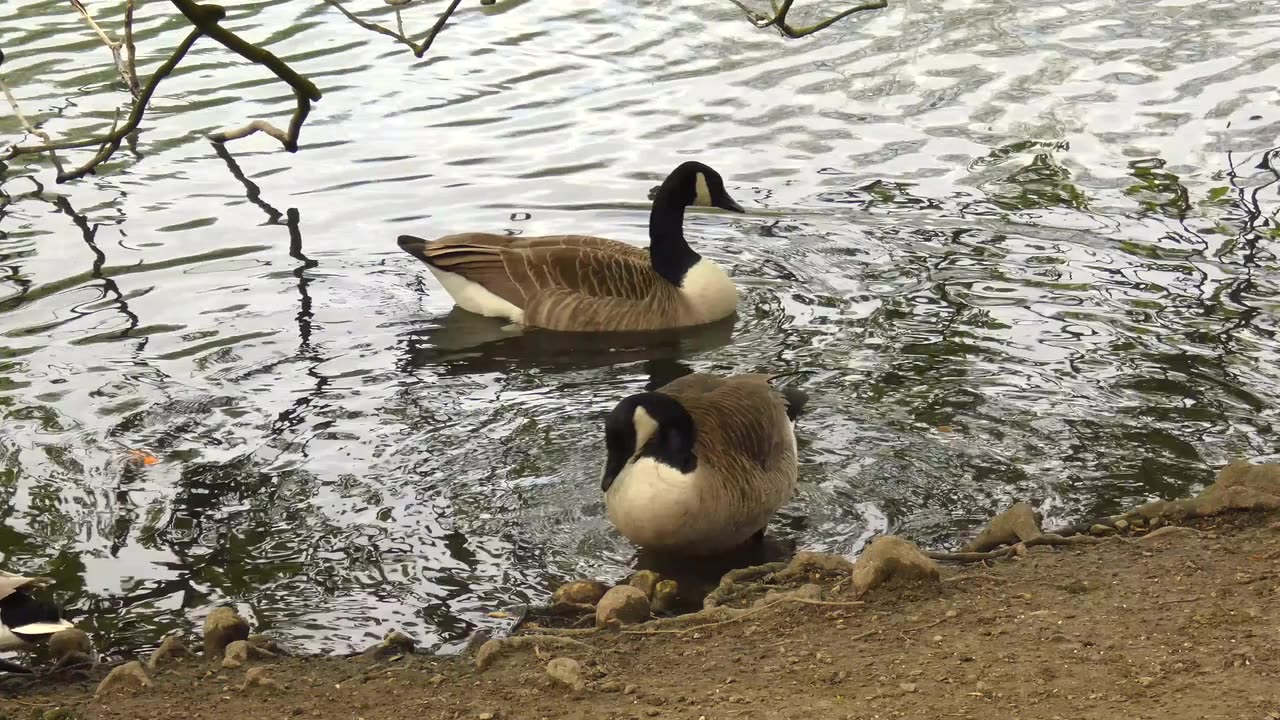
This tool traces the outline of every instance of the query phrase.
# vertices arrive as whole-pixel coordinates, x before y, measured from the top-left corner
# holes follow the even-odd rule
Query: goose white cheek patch
[[[711,194],[704,174],[700,172],[696,176],[696,192],[695,205],[709,207],[713,205]]]

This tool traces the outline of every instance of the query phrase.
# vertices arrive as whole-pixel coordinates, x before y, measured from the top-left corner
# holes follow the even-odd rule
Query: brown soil
[[[78,718],[362,718],[369,720],[488,718],[675,718],[695,720],[790,718],[1128,718],[1197,719],[1280,719],[1280,513],[1234,511],[1150,538],[1116,537],[1097,545],[1031,549],[1021,558],[943,570],[942,583],[879,588],[855,603],[848,581],[823,580],[822,604],[782,602],[716,626],[638,634],[599,632],[510,650],[480,673],[470,657],[395,656],[384,660],[301,658],[249,661],[284,687],[240,689],[246,674],[190,659],[152,672],[150,688],[92,696],[104,669],[80,680],[46,679],[2,692],[0,718],[66,717],[45,712],[62,707]],[[547,662],[560,656],[579,660],[585,687],[575,691],[548,679]]]

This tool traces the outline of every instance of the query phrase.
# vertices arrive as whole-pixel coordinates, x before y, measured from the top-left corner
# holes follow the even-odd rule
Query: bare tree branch
[[[96,33],[111,53],[117,70],[122,80],[136,99],[139,91],[139,86],[136,75],[136,70],[131,73],[131,66],[121,54],[122,42],[113,38],[104,31],[93,18],[86,6],[79,0],[68,0],[86,22]],[[131,0],[126,9],[126,35],[132,47],[132,32],[131,25],[132,21],[133,1]]]
[[[761,29],[774,26],[790,38],[800,38],[820,31],[853,14],[870,10],[883,9],[888,6],[888,0],[869,0],[840,12],[829,18],[809,27],[797,28],[787,23],[787,17],[795,0],[782,0],[781,5],[775,0],[771,0],[771,5],[774,11],[773,17],[763,15],[748,7],[739,0],[730,0],[747,15],[749,20],[757,27]]]
[[[210,139],[217,143],[245,136],[261,130],[280,140],[287,151],[296,152],[298,148],[298,137],[302,126],[311,109],[311,102],[321,100],[321,93],[314,83],[299,74],[273,53],[253,45],[218,24],[227,14],[221,6],[210,4],[201,5],[191,0],[170,0],[201,32],[253,63],[266,67],[293,89],[297,105],[286,134],[266,121],[257,120],[239,129],[211,135]]]
[[[160,82],[173,71],[195,42],[205,32],[197,27],[182,41],[168,60],[157,69],[139,95],[126,122],[121,126],[113,124],[113,130],[103,137],[72,141],[52,142],[37,146],[13,146],[5,153],[4,160],[20,155],[99,145],[99,151],[88,163],[71,172],[59,172],[57,182],[61,183],[80,178],[93,171],[96,166],[107,159],[120,145],[125,136],[137,129],[151,98]]]
[[[460,6],[462,0],[452,0],[450,4],[441,15],[421,43],[416,43],[407,37],[403,29],[399,6],[395,9],[398,31],[393,31],[380,25],[362,19],[351,12],[338,0],[323,0],[329,5],[336,8],[345,16],[353,22],[363,28],[391,38],[409,47],[417,58],[423,57],[456,9]]]

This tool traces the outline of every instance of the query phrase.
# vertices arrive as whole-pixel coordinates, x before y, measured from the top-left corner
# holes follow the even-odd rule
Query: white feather
[[[691,516],[700,506],[695,475],[683,473],[652,458],[641,458],[626,464],[606,493],[606,507],[608,516],[620,533],[638,546],[664,545],[678,539],[689,530],[695,519]]]
[[[458,274],[442,270],[428,264],[428,268],[454,300],[457,305],[468,311],[485,316],[505,318],[515,323],[523,324],[524,311],[512,303],[491,292],[478,283],[469,280]]]
[[[735,311],[738,297],[735,285],[724,270],[708,259],[703,258],[687,271],[680,288],[692,307],[699,311],[708,322],[726,317]]]

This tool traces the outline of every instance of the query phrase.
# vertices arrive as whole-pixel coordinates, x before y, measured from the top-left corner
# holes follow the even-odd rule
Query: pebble
[[[636,693],[638,689],[637,685],[631,684],[627,684],[623,690],[623,695],[631,695]]]
[[[946,610],[945,617],[948,618],[954,618],[958,616],[958,612],[954,609]]]
[[[909,693],[914,693],[918,686],[914,683],[901,683],[899,686],[904,692]]]
[[[1089,534],[1096,536],[1104,536],[1113,534],[1116,532],[1116,528],[1100,524],[1095,524],[1090,527]]]
[[[494,720],[494,714],[486,712],[478,714],[478,720]]]
[[[1114,524],[1115,529],[1119,531],[1124,531],[1130,527],[1130,523],[1123,519],[1117,519]]]
[[[936,643],[939,643],[943,641],[943,636],[939,635],[936,635],[932,637],[932,641]]]

